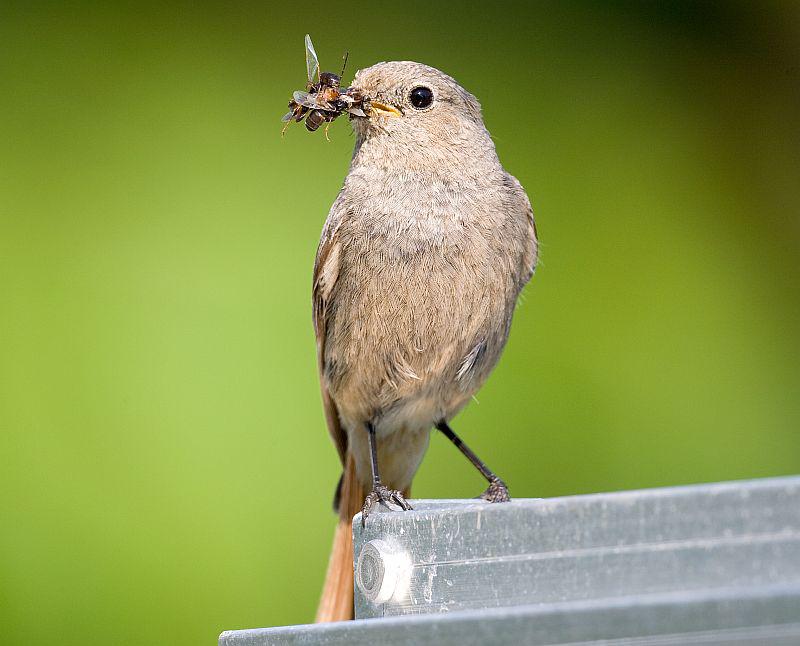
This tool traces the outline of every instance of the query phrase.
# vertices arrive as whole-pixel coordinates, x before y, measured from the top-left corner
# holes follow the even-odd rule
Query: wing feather
[[[538,261],[538,246],[539,248],[538,236],[532,207],[529,199],[524,189],[516,178],[506,172],[506,181],[516,195],[522,202],[522,209],[525,213],[527,230],[527,244],[522,258],[524,272],[522,285],[526,284],[535,272]]]
[[[343,466],[345,464],[347,449],[347,435],[341,424],[336,406],[328,391],[325,378],[325,345],[327,338],[327,327],[330,299],[338,277],[341,258],[341,245],[334,230],[326,224],[318,249],[314,267],[312,296],[313,302],[313,321],[317,344],[318,367],[323,406],[328,427]]]

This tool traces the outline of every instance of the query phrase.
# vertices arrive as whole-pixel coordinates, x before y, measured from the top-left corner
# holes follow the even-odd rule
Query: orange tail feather
[[[367,493],[357,480],[353,456],[348,455],[345,466],[339,498],[339,520],[335,531],[332,549],[320,602],[316,617],[316,622],[332,622],[352,619],[354,611],[353,607],[354,579],[353,565],[352,520],[354,515],[360,511]]]

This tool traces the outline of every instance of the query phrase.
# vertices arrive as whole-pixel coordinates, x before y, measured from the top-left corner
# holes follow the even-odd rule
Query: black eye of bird
[[[432,91],[429,87],[419,86],[411,90],[410,95],[409,95],[412,106],[417,109],[424,109],[428,107],[432,104],[434,96]]]

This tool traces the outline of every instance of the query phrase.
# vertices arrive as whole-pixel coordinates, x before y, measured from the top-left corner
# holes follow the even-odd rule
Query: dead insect
[[[351,88],[341,91],[340,84],[347,62],[348,55],[345,54],[341,73],[337,75],[331,72],[319,72],[319,61],[308,33],[305,37],[305,46],[307,73],[306,91],[295,91],[288,105],[290,110],[282,119],[286,124],[282,130],[282,134],[292,121],[301,122],[304,118],[307,131],[314,132],[324,123],[330,124],[345,112],[358,116],[366,116],[360,106],[362,98],[359,92]]]

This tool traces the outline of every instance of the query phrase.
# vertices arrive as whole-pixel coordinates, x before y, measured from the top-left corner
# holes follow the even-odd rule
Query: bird
[[[333,503],[339,517],[316,621],[321,622],[353,618],[353,573],[352,518],[361,510],[364,524],[376,503],[408,511],[410,487],[435,428],[449,438],[489,482],[483,498],[496,503],[510,500],[506,484],[477,457],[452,429],[451,420],[473,398],[496,364],[505,345],[520,292],[532,276],[538,260],[538,239],[531,203],[518,180],[503,169],[482,116],[480,102],[450,76],[428,65],[409,61],[381,62],[356,72],[352,85],[365,96],[366,116],[350,116],[356,140],[349,170],[324,224],[314,264],[312,299],[321,392],[327,424],[343,468]]]

